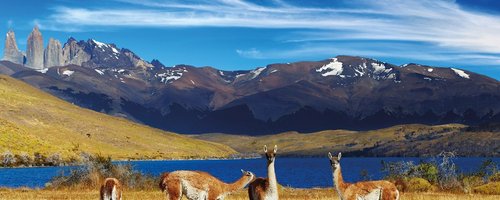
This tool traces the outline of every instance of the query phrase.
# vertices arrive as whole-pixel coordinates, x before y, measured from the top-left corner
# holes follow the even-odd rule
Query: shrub
[[[433,163],[422,163],[415,165],[411,162],[401,162],[385,163],[385,166],[383,168],[388,174],[387,178],[394,180],[405,180],[408,178],[422,178],[426,180],[431,183],[437,183],[439,175],[438,166]]]
[[[112,163],[111,158],[98,155],[96,156],[89,156],[85,154],[83,160],[87,160],[84,164],[76,169],[71,170],[68,175],[62,174],[52,179],[46,186],[48,188],[58,189],[65,188],[73,188],[92,189],[100,187],[104,179],[108,177],[113,177],[118,179],[126,188],[135,189],[156,189],[156,187],[158,180],[149,175],[145,175],[139,172],[133,170],[131,164],[121,165]]]
[[[19,166],[31,166],[33,162],[33,160],[30,155],[24,152],[20,154],[15,156],[17,161],[16,165]]]
[[[15,166],[16,162],[16,158],[15,158],[14,154],[13,154],[9,151],[4,152],[1,156],[1,161],[2,166],[6,167],[10,167]]]
[[[63,160],[60,154],[58,153],[54,153],[52,154],[48,157],[47,157],[45,162],[47,165],[54,166],[59,166],[64,164]]]
[[[412,170],[415,166],[412,161],[407,162],[403,161],[398,161],[400,162],[382,162],[382,171],[386,172],[387,174],[386,178],[388,179],[395,180],[404,179],[408,177],[410,173],[409,172],[411,168]]]
[[[35,152],[33,156],[34,164],[34,165],[39,166],[43,166],[45,165],[46,157],[40,153],[39,152]]]
[[[484,160],[478,170],[475,174],[478,176],[484,177],[486,178],[495,174],[498,173],[498,167],[496,163],[491,159],[486,159],[488,160]]]
[[[416,166],[415,167],[415,177],[419,177],[424,179],[431,183],[437,183],[438,181],[438,166],[432,163],[422,163]]]
[[[492,175],[487,179],[491,182],[500,182],[500,172],[496,172],[496,173]]]
[[[409,179],[406,185],[405,191],[412,192],[426,192],[431,190],[432,189],[432,185],[430,182],[425,179],[421,178],[413,178]]]
[[[486,194],[491,195],[500,195],[500,182],[492,182],[490,183],[476,187],[473,190],[474,193]]]
[[[473,192],[472,191],[472,189],[476,187],[484,184],[484,180],[482,177],[478,176],[465,176],[462,180],[463,190],[467,193]]]
[[[447,190],[460,188],[460,183],[458,180],[457,168],[453,160],[456,157],[455,153],[451,152],[443,152],[438,155],[439,162],[438,167],[438,182],[441,189],[443,189]]]

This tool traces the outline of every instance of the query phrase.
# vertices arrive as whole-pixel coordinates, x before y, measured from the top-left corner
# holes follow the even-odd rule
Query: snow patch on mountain
[[[155,74],[155,77],[157,77],[161,78],[160,82],[167,84],[167,83],[171,83],[179,79],[183,76],[184,73],[188,72],[186,68],[181,68],[177,69],[171,69],[167,70],[163,73],[161,73]]]
[[[119,54],[120,53],[116,48],[112,47],[111,46],[112,51],[116,54]],[[116,55],[115,57],[117,58]]]
[[[340,75],[343,71],[343,63],[337,60],[339,59],[335,58],[332,58],[332,62],[329,63],[316,70],[316,72],[318,72],[322,73],[321,75],[325,77],[327,76]]]
[[[98,69],[94,69],[98,74],[103,75],[104,75],[104,72]]]
[[[391,71],[393,69],[389,68],[387,70],[386,67],[382,62],[382,64],[376,63],[371,63],[372,67],[373,67],[374,71],[375,74],[384,73],[384,72],[387,73]]]
[[[430,68],[428,68],[427,71],[429,72],[433,72],[434,69]]]
[[[260,75],[266,68],[265,67],[262,67],[258,68],[250,72],[252,75],[253,76],[249,79],[253,79]]]
[[[100,48],[108,47],[108,45],[104,43],[97,41],[93,39],[91,40]]]
[[[48,71],[48,68],[43,68],[45,69],[35,70],[37,71],[44,74]]]
[[[355,75],[353,76],[357,77],[360,76],[364,76],[366,74],[365,70],[366,72],[367,66],[365,62],[363,64],[353,68],[355,72]]]
[[[452,70],[459,76],[463,78],[470,79],[470,78],[469,74],[466,73],[462,70],[457,69],[453,68],[450,69]]]
[[[236,79],[241,77],[246,75],[244,74],[237,74],[236,77]]]
[[[65,75],[69,77],[70,76],[74,74],[74,71],[68,70],[64,70],[62,73],[62,75]]]
[[[101,49],[101,51],[105,51],[104,48],[110,48],[113,52],[113,54],[115,54],[114,58],[118,59],[118,57],[116,55],[120,54],[120,51],[119,51],[114,47],[112,45],[97,41],[97,40],[92,39],[92,41],[97,47]]]

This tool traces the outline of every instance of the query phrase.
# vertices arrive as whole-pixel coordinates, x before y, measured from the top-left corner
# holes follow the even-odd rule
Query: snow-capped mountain
[[[197,67],[186,65],[166,66],[156,59],[147,63],[132,51],[92,39],[80,41],[71,38],[61,48],[64,66],[55,66],[36,71],[8,61],[0,61],[0,72],[22,80],[75,104],[101,112],[128,118],[158,128],[183,133],[221,132],[247,134],[264,134],[292,130],[304,132],[332,129],[371,129],[406,123],[417,123],[432,124],[453,123],[476,124],[500,121],[500,82],[488,77],[456,68],[446,68],[409,64],[398,66],[368,58],[348,56],[339,56],[321,61],[271,64],[250,70],[232,71],[221,70],[211,67]]]

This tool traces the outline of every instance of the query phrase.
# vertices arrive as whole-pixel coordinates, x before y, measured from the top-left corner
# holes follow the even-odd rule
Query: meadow
[[[98,199],[99,195],[99,190],[93,190],[68,189],[60,190],[50,190],[44,189],[40,190],[28,189],[0,189],[0,199],[7,199],[18,200],[35,199],[41,200],[48,199],[68,199],[91,200]],[[406,200],[490,200],[495,200],[500,199],[500,195],[461,194],[455,193],[440,193],[430,192],[428,193],[402,193],[401,199]],[[339,199],[333,188],[296,189],[285,188],[280,191],[280,199],[287,200],[303,200],[307,199],[326,200],[335,200]],[[166,196],[159,190],[125,190],[122,197],[129,200],[160,199],[166,199]],[[242,190],[234,194],[230,195],[225,199],[230,200],[246,200],[248,197],[246,190]]]

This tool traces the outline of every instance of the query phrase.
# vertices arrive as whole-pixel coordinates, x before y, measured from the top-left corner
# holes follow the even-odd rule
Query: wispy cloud
[[[236,53],[243,57],[257,59],[261,59],[265,58],[260,51],[255,48],[253,48],[246,50],[242,50],[238,49],[237,48]]]
[[[126,0],[119,0],[120,3],[133,4],[136,8],[129,6],[118,8],[102,8],[96,9],[72,7],[56,7],[53,14],[40,23],[45,27],[62,28],[66,27],[74,31],[82,30],[86,27],[125,27],[129,26],[146,27],[242,27],[284,29],[296,29],[287,36],[286,41],[301,44],[309,42],[357,40],[378,41],[399,41],[420,42],[440,48],[455,51],[463,51],[453,55],[477,55],[490,53],[489,60],[500,60],[500,36],[500,16],[468,10],[462,7],[453,0],[407,0],[403,1],[393,0],[368,0],[346,1],[351,6],[311,7],[295,5],[291,2],[277,0],[265,5],[240,0],[188,1],[173,1],[151,0],[140,1]],[[236,51],[243,57],[263,58],[280,55],[254,49]],[[296,49],[288,50],[288,54],[301,51],[315,53],[322,53],[329,52],[329,48],[300,49],[298,44]],[[414,52],[416,56],[423,53]],[[360,51],[360,49],[350,49],[354,51]],[[406,50],[407,54],[413,52]]]

